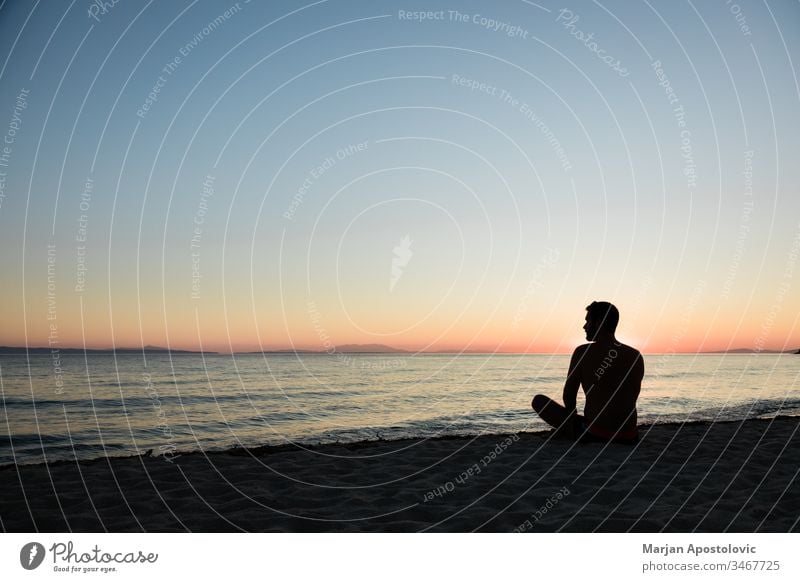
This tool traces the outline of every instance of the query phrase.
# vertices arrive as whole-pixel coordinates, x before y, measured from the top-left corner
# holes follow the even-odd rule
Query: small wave
[[[0,447],[24,447],[29,445],[52,444],[66,442],[70,442],[67,434],[48,434],[24,433],[11,436],[5,435],[0,435]]]
[[[708,409],[704,412],[711,412],[716,410],[727,418],[740,419],[768,415],[780,414],[786,411],[791,411],[800,408],[800,399],[787,399],[785,400],[755,400],[751,402],[741,403],[730,406],[724,406],[718,409]]]
[[[4,401],[5,407],[10,410],[27,409],[34,409],[66,406],[68,411],[79,410],[130,408],[132,409],[151,408],[155,406],[167,406],[190,407],[217,403],[221,404],[234,403],[246,405],[248,402],[267,403],[287,400],[287,396],[280,394],[237,393],[237,394],[205,395],[180,395],[128,396],[121,398],[97,397],[93,399],[88,398],[78,399],[74,398],[61,400],[44,398],[32,400],[30,398],[6,397]],[[295,398],[303,395],[296,395]]]
[[[545,384],[552,383],[562,383],[564,380],[564,376],[526,376],[518,379],[517,382],[534,383],[541,383]]]

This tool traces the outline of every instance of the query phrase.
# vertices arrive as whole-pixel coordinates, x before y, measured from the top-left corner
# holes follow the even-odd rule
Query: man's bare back
[[[637,420],[636,402],[640,392],[644,369],[643,359],[639,351],[629,346],[614,341],[606,343],[597,342],[583,345],[576,349],[579,369],[577,373],[586,398],[584,410],[584,422],[590,432],[601,435],[612,435],[617,432],[628,434],[635,432]]]

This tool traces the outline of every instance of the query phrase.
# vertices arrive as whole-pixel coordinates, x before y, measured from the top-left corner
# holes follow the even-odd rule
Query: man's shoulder
[[[620,353],[623,357],[623,361],[627,362],[631,365],[644,365],[644,358],[639,350],[631,346],[624,344],[619,344],[619,348]]]
[[[570,359],[569,366],[571,373],[581,373],[581,372],[590,356],[588,349],[592,344],[582,344],[575,348]]]
[[[592,343],[585,343],[587,344],[582,344],[576,347],[573,352],[573,356],[577,356],[585,354],[594,344]]]
[[[627,352],[629,354],[635,356],[641,356],[641,352],[637,349],[629,345],[620,342],[616,342],[616,346],[618,350]]]

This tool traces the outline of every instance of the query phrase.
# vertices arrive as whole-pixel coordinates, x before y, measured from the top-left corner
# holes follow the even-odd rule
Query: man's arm
[[[576,410],[577,395],[580,385],[581,377],[580,368],[585,350],[585,346],[579,346],[573,353],[569,366],[569,370],[563,391],[563,401],[568,413],[573,414]]]
[[[638,381],[641,382],[644,376],[645,370],[643,357],[641,353],[638,353],[635,368],[635,376]]]
[[[633,367],[632,374],[632,379],[635,383],[635,398],[638,398],[641,390],[641,386],[644,375],[644,360],[642,354],[637,352],[637,357]]]

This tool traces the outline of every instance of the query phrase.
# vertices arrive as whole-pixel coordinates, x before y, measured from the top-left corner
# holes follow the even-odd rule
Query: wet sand
[[[425,440],[381,441],[303,448],[289,446],[184,454],[171,461],[151,456],[117,458],[0,468],[0,525],[4,531],[28,532],[179,531],[249,531],[294,532],[344,531],[533,532],[660,532],[779,532],[800,531],[800,433],[800,418],[782,417],[768,420],[642,426],[639,445],[576,444],[553,439],[550,432]]]

